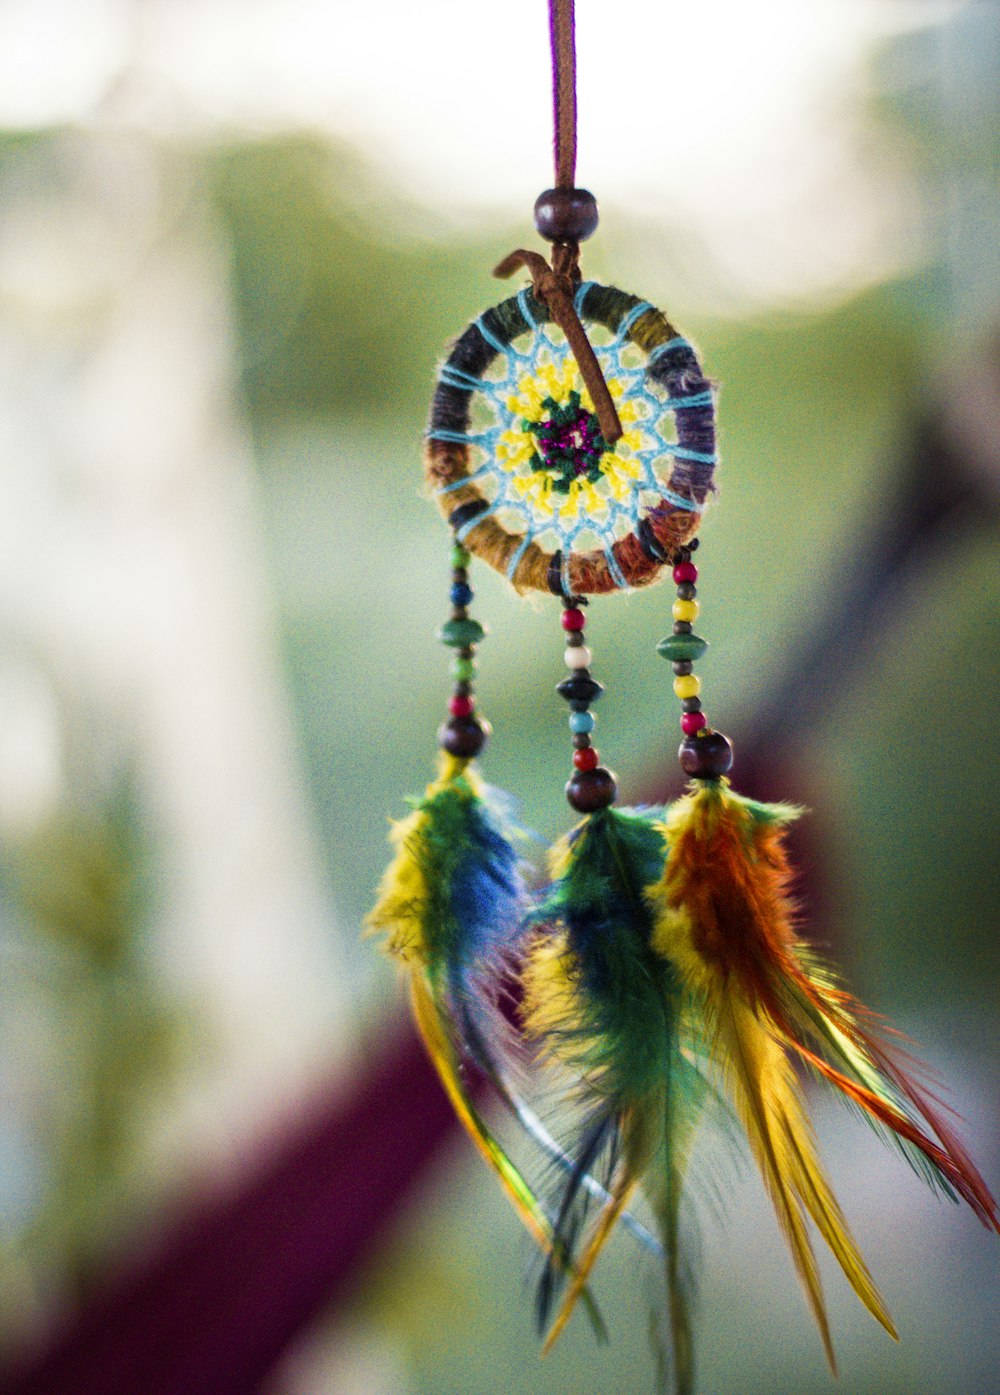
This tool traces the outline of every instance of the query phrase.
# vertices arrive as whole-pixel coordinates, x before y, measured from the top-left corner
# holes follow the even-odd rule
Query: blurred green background
[[[447,686],[445,657],[431,638],[446,609],[448,539],[420,484],[421,437],[434,370],[449,339],[503,292],[488,269],[528,237],[530,203],[546,181],[545,33],[540,4],[519,6],[510,37],[474,6],[383,7],[386,38],[343,5],[0,5],[8,107],[0,109],[0,433],[0,1346],[13,1350],[91,1292],[104,1271],[205,1181],[233,1175],[328,1077],[363,1066],[400,1001],[392,972],[357,935],[386,856],[386,821],[426,781]],[[823,923],[860,996],[915,1037],[948,1086],[988,1181],[1000,1182],[997,1010],[997,501],[1000,494],[1000,185],[998,179],[1000,12],[992,3],[761,5],[752,33],[739,5],[723,5],[714,34],[722,76],[698,75],[706,35],[665,7],[636,6],[637,53],[651,45],[662,129],[615,95],[601,48],[605,9],[581,2],[581,176],[602,198],[602,229],[584,257],[587,274],[649,297],[690,333],[721,390],[723,468],[699,556],[704,623],[713,645],[702,672],[714,723],[739,737],[778,692],[798,646],[846,596],[872,616],[870,633],[847,627],[816,674],[801,727],[777,727],[786,797],[811,805]],[[464,1143],[456,1145],[350,1307],[316,1327],[275,1377],[274,1395],[642,1392],[652,1387],[644,1281],[620,1240],[598,1274],[615,1344],[597,1351],[581,1322],[539,1367],[519,1232]],[[853,1120],[816,1102],[820,1137],[836,1186],[902,1331],[900,1348],[883,1339],[831,1273],[829,1297],[845,1392],[988,1395],[998,1388],[998,1254],[971,1217],[939,1204]],[[706,1150],[701,1378],[704,1395],[802,1395],[834,1389],[760,1190],[746,1168]],[[477,610],[493,631],[482,651],[480,699],[496,730],[484,768],[546,838],[564,828],[565,728],[551,693],[562,667],[551,606],[518,600],[498,578],[479,574]],[[632,800],[671,779],[676,722],[656,653],[670,599],[656,590],[594,607],[589,629],[603,683],[602,745]],[[906,564],[876,596],[857,596],[866,541],[893,531],[893,501],[944,442],[947,501],[917,534]],[[497,96],[479,134],[467,113],[478,83]],[[52,53],[44,17],[65,22],[70,55]]]

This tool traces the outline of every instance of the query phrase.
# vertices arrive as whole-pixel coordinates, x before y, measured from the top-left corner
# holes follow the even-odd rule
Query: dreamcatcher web
[[[695,392],[670,396],[650,375],[648,370],[664,352],[691,347],[681,335],[657,346],[648,357],[629,337],[630,328],[653,306],[642,300],[623,316],[614,334],[595,321],[588,324],[592,345],[623,425],[623,436],[611,447],[602,438],[589,396],[562,330],[533,316],[528,290],[516,297],[529,332],[505,344],[480,318],[475,325],[496,354],[484,376],[475,376],[445,363],[438,381],[471,395],[468,430],[433,429],[428,439],[468,446],[470,473],[439,488],[442,496],[473,483],[487,506],[457,532],[458,539],[492,515],[505,531],[521,538],[506,567],[512,577],[526,549],[533,540],[549,552],[561,549],[564,555],[601,547],[614,576],[619,571],[612,552],[614,543],[635,530],[651,508],[663,503],[684,511],[700,512],[700,503],[668,487],[675,459],[714,465],[715,456],[682,446],[676,439],[675,413],[712,406],[712,393],[701,383]],[[574,297],[578,314],[593,283],[584,281]]]

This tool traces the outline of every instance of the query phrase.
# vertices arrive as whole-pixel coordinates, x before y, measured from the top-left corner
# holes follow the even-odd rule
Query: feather
[[[387,952],[407,968],[414,1018],[427,1051],[463,1127],[494,1174],[525,1227],[556,1269],[566,1265],[551,1223],[535,1193],[480,1115],[462,1078],[462,1059],[469,1056],[497,1083],[502,1077],[496,1058],[502,1047],[503,1020],[485,983],[489,975],[504,963],[521,921],[524,897],[516,852],[487,801],[483,785],[465,761],[445,755],[438,776],[408,817],[393,826],[391,837],[397,853],[382,879],[378,900],[366,923],[369,933],[384,933]],[[605,1327],[588,1293],[583,1298],[599,1336],[606,1337]]]
[[[573,1165],[559,1179],[553,1222],[558,1242],[572,1259],[572,1272],[546,1263],[538,1289],[538,1314],[548,1350],[563,1329],[598,1256],[637,1188],[642,1188],[651,1201],[663,1254],[677,1388],[684,1395],[693,1388],[689,1277],[678,1260],[678,1214],[689,1147],[705,1095],[704,1081],[681,1050],[679,980],[673,966],[652,947],[653,918],[644,891],[661,877],[666,847],[652,817],[635,811],[607,809],[586,818],[552,853],[553,884],[534,916],[535,929],[527,948],[523,973],[525,1030],[551,1064],[572,1076],[574,1100],[583,1117],[574,1144],[567,1149]],[[600,1212],[587,1227],[593,1189],[586,1182],[595,1173],[603,1177]]]
[[[794,908],[789,895],[791,872],[782,841],[783,826],[799,812],[789,807],[758,804],[732,792],[726,780],[694,781],[687,795],[670,808],[661,830],[669,846],[663,878],[648,895],[656,916],[654,946],[674,967],[690,1001],[703,1015],[716,1067],[743,1125],[833,1366],[833,1355],[819,1277],[805,1222],[810,1216],[863,1303],[894,1337],[893,1324],[844,1220],[821,1165],[791,1060],[797,1057],[854,1103],[885,1133],[898,1140],[923,1171],[951,1193],[963,1196],[989,1226],[997,1226],[995,1206],[983,1181],[926,1094],[861,1020],[867,1014],[844,993],[796,934]]]

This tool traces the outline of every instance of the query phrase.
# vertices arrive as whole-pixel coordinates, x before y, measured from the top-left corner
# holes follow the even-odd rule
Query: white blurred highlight
[[[438,208],[478,218],[517,207],[527,215],[536,192],[550,182],[551,107],[547,26],[543,0],[511,0],[502,8],[453,0],[360,5],[342,0],[86,0],[10,0],[0,11],[0,125],[28,125],[91,116],[164,128],[314,126],[356,143],[403,190]],[[595,188],[604,206],[666,221],[697,237],[714,257],[733,297],[757,304],[817,298],[874,283],[914,258],[914,201],[900,153],[883,140],[875,152],[865,139],[866,66],[878,42],[900,32],[937,23],[957,7],[937,0],[772,0],[756,7],[734,0],[689,7],[636,0],[617,6],[582,0],[578,3],[580,182]]]

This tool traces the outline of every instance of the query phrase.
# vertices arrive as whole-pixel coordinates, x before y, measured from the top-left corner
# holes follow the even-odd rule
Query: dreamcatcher
[[[747,1136],[831,1361],[833,1352],[808,1224],[810,1219],[866,1307],[894,1337],[891,1319],[844,1220],[819,1159],[799,1080],[803,1068],[857,1106],[935,1188],[966,1201],[989,1228],[999,1228],[993,1199],[912,1060],[890,1049],[862,1008],[797,932],[783,834],[798,810],[747,799],[729,785],[732,747],[707,721],[695,667],[708,645],[698,633],[696,534],[716,466],[713,392],[691,344],[648,300],[581,278],[578,245],[597,228],[594,196],[576,187],[573,4],[551,0],[557,180],[535,205],[536,228],[552,245],[551,263],[535,252],[517,250],[496,269],[502,278],[525,271],[531,283],[478,317],[459,337],[440,371],[427,434],[425,478],[452,531],[451,613],[438,636],[452,651],[453,694],[442,730],[439,776],[393,834],[397,850],[370,922],[407,969],[415,1017],[427,1048],[462,1122],[542,1251],[538,1317],[550,1346],[581,1299],[599,1333],[604,1329],[588,1285],[594,1261],[620,1219],[660,1258],[664,1274],[663,1341],[680,1395],[693,1390],[692,1279],[682,1246],[682,1207],[699,1125],[713,1115],[735,1116]],[[566,798],[582,819],[550,854],[550,885],[529,899],[511,833],[473,765],[490,734],[474,696],[476,650],[486,631],[472,613],[471,556],[496,568],[521,592],[545,592],[559,599],[567,675],[556,690],[567,706],[573,758]],[[618,808],[617,782],[592,743],[601,684],[585,634],[589,598],[654,583],[667,570],[676,588],[672,630],[659,643],[680,707],[680,763],[691,782],[685,795],[664,811]],[[554,1184],[544,1196],[531,1187],[477,1110],[462,1079],[466,1060],[482,1070],[553,1166]],[[515,1077],[513,1030],[498,1007],[498,985],[513,971],[520,981],[520,1033],[536,1048],[535,1069],[558,1084],[573,1123],[558,1141],[524,1101]],[[655,1236],[627,1210],[640,1191],[655,1217]]]

